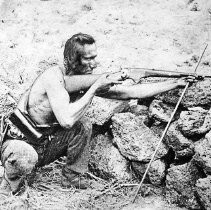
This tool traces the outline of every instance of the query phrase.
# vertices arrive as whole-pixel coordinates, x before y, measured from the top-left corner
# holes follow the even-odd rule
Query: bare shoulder
[[[43,82],[45,87],[50,87],[54,86],[52,87],[59,86],[64,86],[64,76],[62,72],[61,68],[57,67],[53,67],[48,69],[43,73],[42,78],[42,82]]]

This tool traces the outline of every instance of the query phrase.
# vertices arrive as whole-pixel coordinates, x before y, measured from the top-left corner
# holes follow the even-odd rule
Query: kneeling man
[[[169,81],[147,84],[137,84],[126,86],[121,84],[123,78],[121,72],[114,73],[96,74],[92,74],[93,69],[97,67],[95,59],[97,55],[96,43],[92,36],[80,33],[74,35],[66,42],[64,52],[64,63],[65,68],[53,67],[44,71],[35,81],[22,97],[18,104],[17,108],[20,112],[16,122],[13,117],[13,122],[22,132],[25,136],[24,140],[12,139],[6,139],[3,143],[1,150],[1,158],[5,171],[1,187],[2,192],[9,192],[16,193],[22,185],[27,175],[31,173],[35,166],[43,166],[52,162],[62,156],[67,155],[66,163],[62,171],[62,185],[66,187],[74,186],[77,188],[87,188],[88,184],[85,174],[88,170],[89,150],[89,143],[92,131],[91,125],[82,118],[84,114],[91,103],[95,95],[113,99],[136,99],[149,97],[187,84],[184,79],[177,79]]]

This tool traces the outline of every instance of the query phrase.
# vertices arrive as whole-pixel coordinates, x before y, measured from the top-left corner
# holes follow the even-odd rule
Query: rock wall
[[[164,187],[167,201],[189,209],[211,209],[211,197],[210,199],[211,185],[211,131],[210,102],[211,98],[210,91],[210,81],[200,82],[189,88],[182,103],[179,108],[158,151],[145,179],[145,183],[149,183],[156,186]],[[91,151],[90,170],[96,175],[106,179],[116,179],[120,181],[140,181],[145,171],[165,127],[169,119],[176,101],[175,95],[171,91],[151,99],[133,102],[126,101],[122,102],[118,101],[113,102],[102,99],[95,98],[94,103],[99,105],[93,107],[88,110],[88,116],[91,118],[94,125],[98,125],[98,131],[96,132],[91,145]],[[177,89],[178,97],[181,90]]]

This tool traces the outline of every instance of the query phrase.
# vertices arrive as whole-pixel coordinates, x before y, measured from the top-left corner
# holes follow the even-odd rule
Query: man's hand
[[[100,77],[99,78],[93,85],[93,87],[95,87],[97,91],[103,90],[104,91],[110,89],[110,87],[116,84],[122,84],[122,81],[118,81],[122,79],[119,78],[121,78],[119,73],[112,73],[114,74],[110,73],[112,74],[105,74]]]
[[[183,87],[184,85],[185,87],[187,83],[193,83],[198,81],[196,78],[196,76],[189,76],[187,77],[183,77],[178,79],[177,82],[178,86]]]
[[[123,81],[129,78],[129,75],[127,71],[126,70],[122,70],[117,72],[112,73],[108,73],[107,78],[111,80],[122,81]]]

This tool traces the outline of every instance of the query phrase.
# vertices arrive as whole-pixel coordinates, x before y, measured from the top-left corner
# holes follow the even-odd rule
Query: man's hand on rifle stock
[[[129,72],[128,71],[124,69],[124,70],[119,71],[115,72],[112,72],[107,74],[107,78],[111,80],[122,81],[126,80],[126,79],[130,78]]]
[[[184,86],[188,83],[193,83],[198,81],[197,77],[198,79],[198,76],[196,75],[193,75],[189,76],[180,78],[177,80],[178,86],[184,87],[182,86]]]
[[[105,74],[100,77],[99,78],[93,85],[96,89],[98,91],[102,91],[109,90],[111,86],[115,85],[116,84],[122,84],[121,74],[119,73],[112,73],[110,74]]]

